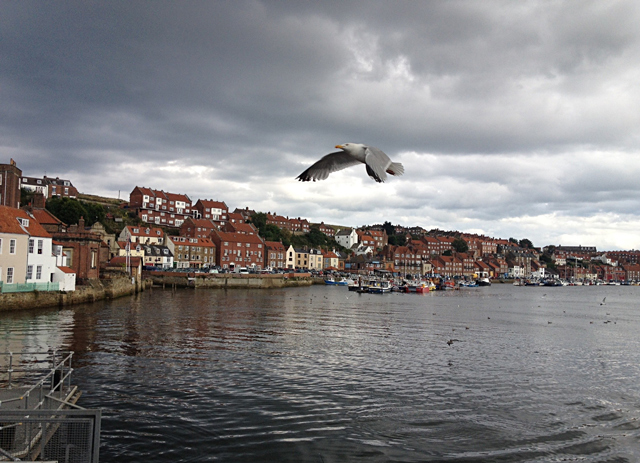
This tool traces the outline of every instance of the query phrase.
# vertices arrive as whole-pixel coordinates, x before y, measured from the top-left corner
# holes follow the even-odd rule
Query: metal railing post
[[[8,389],[12,389],[12,377],[13,367],[13,353],[9,351],[9,358],[8,377]]]

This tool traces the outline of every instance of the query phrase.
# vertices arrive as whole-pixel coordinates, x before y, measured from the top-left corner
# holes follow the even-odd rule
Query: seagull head
[[[357,143],[342,143],[344,144],[339,144],[334,147],[340,149],[350,154],[360,153],[364,153],[365,149],[366,149],[366,145]]]

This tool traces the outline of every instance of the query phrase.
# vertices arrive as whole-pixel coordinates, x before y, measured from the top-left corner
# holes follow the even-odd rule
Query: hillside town
[[[435,276],[454,279],[559,279],[575,282],[640,282],[640,251],[600,251],[591,246],[550,245],[543,248],[534,247],[528,240],[505,239],[455,231],[429,230],[387,223],[366,225],[356,228],[310,222],[305,218],[284,216],[271,211],[258,212],[245,207],[231,210],[224,200],[199,199],[194,203],[186,194],[168,192],[144,186],[134,186],[127,201],[119,201],[117,209],[135,224],[126,224],[122,217],[110,217],[120,228],[110,231],[99,221],[87,226],[83,216],[74,223],[66,223],[47,209],[48,202],[61,198],[76,200],[80,194],[69,179],[25,177],[14,161],[7,164],[0,164],[0,285],[2,292],[21,291],[74,291],[77,285],[85,285],[104,276],[109,269],[125,268],[131,274],[139,276],[146,269],[204,272],[255,272],[302,271],[316,273],[332,271],[366,274],[381,271],[412,277]],[[260,216],[271,229],[292,237],[321,233],[327,240],[319,246],[294,246],[291,239],[267,240],[257,225]],[[30,201],[22,205],[20,196],[29,193]]]

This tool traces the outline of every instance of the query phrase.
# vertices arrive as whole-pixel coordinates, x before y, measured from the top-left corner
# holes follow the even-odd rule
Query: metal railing
[[[71,381],[73,352],[59,354],[55,351],[50,352],[32,353],[0,353],[0,389],[11,390],[15,387],[28,388],[18,395],[0,400],[0,409],[11,403],[11,408],[34,409],[41,409],[48,395],[57,392],[58,399],[63,393],[72,391]],[[34,404],[34,399],[38,401]]]
[[[53,282],[37,283],[22,283],[8,284],[0,282],[0,292],[3,293],[31,292],[36,291],[60,291],[60,286],[59,282],[51,283]]]
[[[74,404],[81,395],[76,387],[71,384],[73,352],[0,353],[0,461],[24,461],[49,460],[84,463],[98,463],[101,414],[100,410],[86,410]]]
[[[53,461],[71,463],[99,463],[101,410],[67,409],[60,410],[31,410],[27,415],[11,410],[0,411],[0,461]]]

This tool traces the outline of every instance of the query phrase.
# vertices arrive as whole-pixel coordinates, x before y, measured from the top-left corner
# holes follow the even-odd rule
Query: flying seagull
[[[365,163],[367,174],[378,182],[385,182],[387,173],[398,176],[404,174],[404,168],[402,164],[393,162],[390,159],[382,150],[374,147],[356,143],[344,143],[344,144],[334,146],[341,150],[326,155],[307,169],[296,178],[301,181],[313,181],[326,179],[330,173],[361,163]]]

